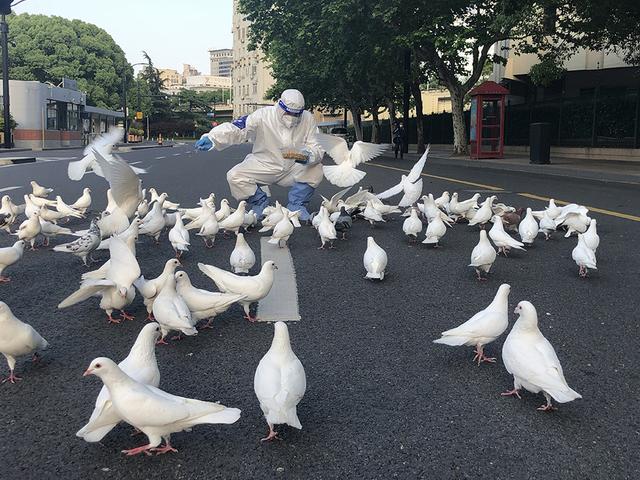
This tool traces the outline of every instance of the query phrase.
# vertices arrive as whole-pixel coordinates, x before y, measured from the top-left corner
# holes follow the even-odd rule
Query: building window
[[[58,124],[57,120],[58,116],[57,111],[57,103],[54,101],[48,101],[46,110],[47,124],[47,130],[58,130]]]
[[[79,112],[78,105],[73,104],[68,102],[67,107],[67,130],[73,131],[77,131],[79,128]]]
[[[257,94],[257,84],[254,84],[253,87],[253,94]]]

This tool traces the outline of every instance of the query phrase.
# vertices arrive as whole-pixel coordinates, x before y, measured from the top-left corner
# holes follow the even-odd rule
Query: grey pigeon
[[[347,212],[343,205],[340,210],[340,213],[335,222],[335,227],[336,231],[342,234],[342,239],[345,240],[346,238],[346,233],[352,226],[352,218]]]
[[[101,242],[101,233],[95,218],[91,223],[88,231],[83,236],[72,242],[59,245],[53,248],[54,251],[71,253],[81,258],[85,266],[88,266],[87,259],[88,258],[93,261],[90,256],[93,251],[97,249]]]

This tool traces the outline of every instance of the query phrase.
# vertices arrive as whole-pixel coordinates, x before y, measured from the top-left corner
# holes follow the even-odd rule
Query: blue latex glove
[[[306,156],[306,160],[302,161],[303,160],[296,160],[296,162],[302,164],[307,165],[310,163],[310,159],[314,156],[311,150],[307,148],[303,148],[300,152]]]
[[[204,151],[208,151],[214,148],[214,144],[206,134],[205,134],[201,136],[201,138],[195,143],[195,147],[197,150]]]

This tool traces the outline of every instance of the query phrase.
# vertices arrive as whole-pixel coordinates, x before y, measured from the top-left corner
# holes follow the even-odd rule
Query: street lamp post
[[[124,143],[128,143],[128,129],[127,106],[127,101],[126,97],[127,93],[126,67],[127,63],[125,58],[123,62],[122,88],[123,92],[123,101],[124,123]],[[138,62],[129,66],[133,67],[141,65],[148,65],[144,62]],[[140,98],[139,83],[138,86],[138,108],[140,108]]]
[[[6,22],[6,13],[3,4],[0,24],[1,46],[2,50],[3,90],[3,104],[4,134],[4,148],[8,149],[12,148],[11,136],[10,115],[9,77],[8,41],[8,26]],[[8,7],[10,13],[10,4]]]

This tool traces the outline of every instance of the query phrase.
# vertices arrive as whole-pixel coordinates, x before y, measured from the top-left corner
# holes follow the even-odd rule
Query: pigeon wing
[[[349,159],[349,155],[350,155],[347,143],[343,138],[332,135],[324,134],[317,134],[316,138],[318,142],[326,152],[334,161],[338,165]]]

